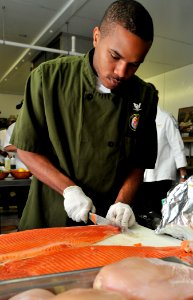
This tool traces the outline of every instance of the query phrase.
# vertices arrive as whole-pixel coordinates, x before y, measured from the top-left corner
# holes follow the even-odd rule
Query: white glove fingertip
[[[88,218],[89,212],[91,209],[92,208],[82,208],[79,213],[81,220],[82,221],[85,223],[89,222],[88,221]]]
[[[81,222],[81,218],[80,220],[79,216],[76,216],[73,220],[73,218],[71,219],[76,222]]]
[[[121,225],[121,227],[132,227],[130,226],[134,225],[135,221],[135,217],[133,213],[132,213],[129,218],[128,218],[124,220],[123,218]]]
[[[72,220],[76,222],[80,222],[79,214],[73,213],[72,214],[68,214],[68,215]]]
[[[80,213],[81,222],[82,221],[85,223],[89,222],[88,221],[88,212],[86,211],[87,212],[83,211],[85,212]]]
[[[122,220],[122,226],[125,227],[125,226],[130,227],[135,223],[135,216],[131,207],[127,207],[129,208],[126,210]]]
[[[92,205],[91,212],[94,213],[96,212],[96,209],[94,205]]]
[[[130,218],[128,223],[128,227],[130,227],[134,225],[136,221],[134,213],[133,212]]]

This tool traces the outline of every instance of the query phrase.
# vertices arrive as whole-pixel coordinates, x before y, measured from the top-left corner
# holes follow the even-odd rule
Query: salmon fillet
[[[93,244],[106,238],[116,234],[120,233],[120,229],[118,227],[110,226],[101,226],[92,225],[88,226],[83,226],[71,227],[49,228],[28,230],[4,235],[0,235],[0,265],[3,262],[27,258],[39,255],[45,253],[49,252],[51,254],[60,250],[64,250],[65,247],[76,247]]]
[[[64,249],[60,249],[54,252],[43,253],[31,258],[15,260],[10,262],[3,262],[0,266],[0,280],[26,277],[57,273],[84,269],[104,266],[121,260],[128,257],[139,257],[162,258],[170,256],[175,256],[182,259],[191,253],[186,253],[181,247],[154,247],[144,246],[140,247],[130,246],[101,246],[86,246],[71,248],[73,247],[65,247]]]
[[[54,228],[36,229],[2,235],[0,237],[0,280],[19,278],[64,272],[91,268],[100,267],[116,262],[128,257],[143,257],[162,258],[170,256],[175,256],[181,259],[189,261],[193,257],[193,253],[189,251],[187,253],[183,248],[187,249],[187,243],[183,243],[182,246],[172,247],[158,247],[140,246],[140,243],[136,246],[90,246],[93,244],[110,236],[120,233],[119,228],[112,226],[101,226],[91,225],[89,226]]]

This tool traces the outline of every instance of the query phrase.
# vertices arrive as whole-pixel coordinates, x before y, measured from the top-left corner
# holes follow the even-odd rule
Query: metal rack
[[[189,154],[188,155],[188,164],[187,169],[192,170],[193,170],[193,156],[192,149],[193,141],[193,137],[183,137],[183,140],[184,144],[187,144]]]

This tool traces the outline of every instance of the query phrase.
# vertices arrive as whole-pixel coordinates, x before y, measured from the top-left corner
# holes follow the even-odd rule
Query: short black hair
[[[107,9],[101,21],[100,26],[100,31],[103,36],[107,35],[111,30],[113,28],[113,24],[119,24],[132,33],[138,36],[145,41],[149,42],[149,41],[153,42],[154,34],[153,22],[152,18],[149,13],[142,4],[134,0],[119,0],[112,3]]]
[[[16,105],[16,109],[20,109],[22,107],[23,103],[23,98],[20,103]]]

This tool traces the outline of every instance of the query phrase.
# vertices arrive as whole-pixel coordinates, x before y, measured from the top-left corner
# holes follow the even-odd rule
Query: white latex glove
[[[64,199],[64,207],[68,215],[73,221],[80,222],[82,221],[86,223],[88,220],[88,215],[89,211],[93,212],[93,214],[96,210],[90,198],[86,196],[82,189],[78,186],[70,186],[65,189],[63,193]]]
[[[130,206],[127,204],[120,202],[114,203],[116,204],[111,205],[107,213],[106,218],[111,221],[114,225],[122,227],[131,227],[135,222],[135,217],[133,212]]]

